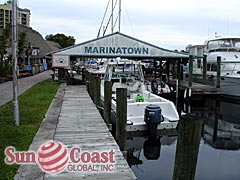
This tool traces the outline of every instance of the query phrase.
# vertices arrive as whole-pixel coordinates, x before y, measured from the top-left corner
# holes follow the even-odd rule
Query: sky
[[[220,36],[227,35],[240,35],[240,0],[121,0],[121,24],[120,32],[160,47],[172,50],[183,50],[188,44],[197,45],[202,44],[209,38],[215,36],[215,33]],[[30,26],[44,37],[49,34],[53,34],[62,33],[68,36],[73,36],[76,40],[76,44],[96,38],[109,0],[24,0],[18,0],[18,4],[20,8],[25,8],[30,9],[31,13]],[[111,2],[103,25],[106,26],[108,20],[111,12]],[[118,15],[118,5],[113,16],[115,20]],[[111,34],[111,21],[106,33]],[[118,21],[114,31],[118,31]],[[101,36],[103,31],[101,27]],[[6,2],[1,0],[2,3]]]

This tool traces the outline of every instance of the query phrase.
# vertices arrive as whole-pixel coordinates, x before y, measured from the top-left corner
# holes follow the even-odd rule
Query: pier
[[[59,141],[66,145],[69,148],[76,146],[80,146],[82,151],[96,151],[100,152],[106,150],[113,149],[115,152],[115,158],[116,162],[115,167],[115,171],[111,172],[88,172],[88,171],[76,173],[66,172],[61,173],[56,176],[48,174],[45,175],[45,180],[66,179],[114,179],[132,179],[136,179],[136,178],[123,156],[123,155],[101,116],[99,112],[94,104],[88,94],[85,86],[67,86],[65,92],[58,124],[56,130],[54,138],[55,141]]]
[[[95,105],[92,101],[87,91],[86,86],[82,85],[70,86],[71,85],[66,86],[62,84],[47,113],[40,128],[35,136],[32,144],[30,146],[28,150],[37,151],[41,144],[53,140],[57,142],[60,142],[68,148],[68,151],[74,147],[79,147],[82,152],[105,152],[113,150],[115,163],[111,169],[105,169],[101,171],[98,171],[91,166],[91,170],[87,169],[83,170],[75,169],[74,171],[70,171],[67,165],[63,172],[57,174],[52,174],[44,173],[37,164],[31,165],[21,165],[14,179],[23,180],[29,179],[48,180],[64,180],[69,179],[73,180],[77,179],[92,180],[97,179],[134,180],[136,177],[127,163],[119,147]]]
[[[193,82],[191,87],[189,86],[188,81],[183,80],[179,80],[178,83],[178,88],[180,91],[184,91],[188,88],[191,88],[192,95],[215,95],[219,96],[221,93],[220,88],[218,88],[214,86],[201,83]],[[176,88],[176,79],[172,79],[169,81],[169,85],[175,88]]]

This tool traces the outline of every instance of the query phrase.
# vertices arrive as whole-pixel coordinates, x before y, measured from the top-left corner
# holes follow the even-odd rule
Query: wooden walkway
[[[199,83],[193,82],[192,84],[191,91],[192,89],[192,94],[199,95],[205,95],[203,94],[210,95],[220,95],[221,93],[221,92],[220,88],[217,88],[213,86]],[[182,80],[180,81],[179,82],[179,90],[183,90],[184,91],[187,87],[188,89],[188,81]],[[176,80],[171,79],[169,83],[171,86],[176,87]]]
[[[108,151],[112,149],[116,152],[115,159],[116,160],[115,167],[115,171],[111,172],[73,172],[69,172],[65,171],[56,175],[46,174],[44,180],[69,180],[82,179],[86,180],[91,179],[91,180],[100,179],[104,180],[107,179],[112,179],[116,180],[118,179],[125,180],[136,179],[136,178],[123,156],[117,144],[108,129],[105,123],[97,109],[93,103],[86,90],[86,86],[67,86],[66,89],[59,118],[59,120],[54,138],[54,140],[61,142],[69,148],[76,146],[81,148],[81,151]]]

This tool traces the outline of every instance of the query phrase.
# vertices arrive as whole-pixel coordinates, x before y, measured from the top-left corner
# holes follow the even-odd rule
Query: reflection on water
[[[240,176],[239,166],[240,158],[240,119],[239,115],[240,109],[240,104],[233,104],[226,102],[220,102],[220,111],[212,109],[210,110],[203,109],[193,110],[191,115],[184,115],[178,125],[178,131],[159,131],[157,135],[153,136],[146,134],[135,134],[129,135],[127,142],[128,156],[128,162],[138,179],[162,179],[167,180],[176,179],[191,180],[189,179],[204,180],[226,180],[224,179],[238,180]]]

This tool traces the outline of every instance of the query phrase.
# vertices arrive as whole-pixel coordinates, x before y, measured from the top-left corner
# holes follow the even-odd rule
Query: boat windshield
[[[132,79],[132,78],[138,80],[139,80],[143,82],[143,75],[142,70],[140,64],[122,64],[112,65],[108,64],[108,67],[107,67],[104,79],[106,80],[110,80],[123,78]]]
[[[207,45],[207,49],[210,50],[223,49],[227,48],[228,49],[240,49],[240,38],[224,38],[226,39],[222,39],[210,40]]]

